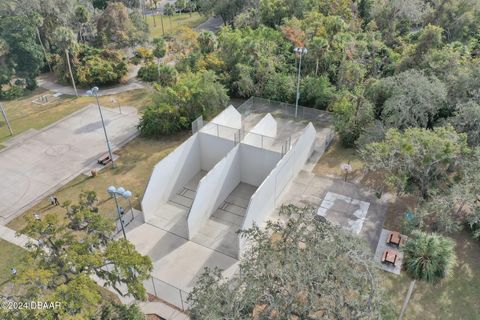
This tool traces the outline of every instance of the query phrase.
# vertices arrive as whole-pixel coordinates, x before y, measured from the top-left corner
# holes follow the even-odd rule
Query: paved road
[[[18,142],[0,151],[0,225],[3,225],[44,197],[92,166],[99,155],[106,152],[105,139],[97,107],[91,105],[36,133],[24,139],[17,137]],[[138,116],[134,108],[123,107],[121,115],[117,110],[107,109],[103,111],[109,137],[114,147],[120,145],[137,134]]]

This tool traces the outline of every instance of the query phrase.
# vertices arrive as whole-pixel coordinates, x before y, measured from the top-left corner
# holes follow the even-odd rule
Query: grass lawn
[[[69,96],[64,96],[60,99],[45,106],[38,105],[31,102],[35,99],[50,92],[40,88],[38,88],[30,94],[19,99],[11,101],[3,102],[13,130],[15,135],[17,135],[31,128],[39,130],[90,104],[95,102],[94,97],[82,97],[76,98]],[[132,106],[141,110],[144,106],[151,103],[152,95],[148,89],[140,89],[111,96],[100,97],[100,102],[103,106],[108,107],[117,108],[119,104]],[[10,135],[7,127],[3,121],[3,117],[0,117],[0,143],[10,138]]]
[[[191,15],[191,18],[189,13],[176,14],[170,18],[166,16],[163,17],[163,24],[165,35],[174,35],[178,33],[182,27],[186,27],[193,28],[199,25],[207,20],[207,17],[203,16],[196,12]],[[149,26],[150,34],[150,38],[155,38],[163,36],[161,18],[160,14],[159,16],[155,16],[156,26],[155,25],[153,16],[147,16],[147,22]]]
[[[414,291],[406,312],[404,319],[423,319],[421,320],[439,319],[446,320],[451,319],[474,320],[480,318],[480,242],[472,239],[471,235],[467,232],[463,232],[451,237],[456,241],[457,265],[454,272],[451,277],[440,285],[434,286],[417,281]],[[383,284],[392,300],[398,314],[399,314],[402,304],[410,283],[410,279],[403,271],[401,276],[397,276],[385,273]]]
[[[2,292],[8,284],[11,279],[11,268],[15,267],[16,269],[20,269],[20,267],[23,262],[22,260],[27,253],[24,249],[8,242],[4,240],[0,239],[0,292]]]
[[[140,203],[154,165],[172,151],[188,137],[188,133],[182,133],[177,135],[159,140],[149,140],[141,138],[137,138],[128,144],[118,152],[120,156],[117,162],[117,168],[108,167],[99,172],[96,177],[89,177],[82,175],[77,177],[55,193],[61,203],[68,200],[77,203],[79,194],[83,191],[96,191],[99,201],[98,206],[101,212],[112,217],[116,216],[115,204],[113,199],[107,194],[106,190],[110,185],[121,186],[132,191],[133,195],[131,200],[134,207],[140,209]],[[47,198],[26,212],[9,223],[8,227],[17,230],[21,230],[25,225],[25,215],[31,215],[36,212],[43,214],[55,214],[61,217],[65,216],[65,209],[60,207],[52,207]],[[125,199],[120,199],[120,205],[128,209],[128,203]]]

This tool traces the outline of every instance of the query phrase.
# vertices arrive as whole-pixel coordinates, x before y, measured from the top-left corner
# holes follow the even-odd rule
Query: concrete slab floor
[[[32,135],[24,136],[18,143],[11,145],[0,152],[0,224],[6,223],[57,188],[69,181],[96,162],[96,158],[107,151],[102,125],[97,106],[91,105],[71,115]],[[135,108],[122,108],[122,115],[116,110],[103,108],[103,114],[109,138],[114,147],[119,146],[133,137],[138,133],[136,126],[138,122],[138,116]]]
[[[316,209],[318,209],[328,192],[331,192],[342,195],[348,198],[370,203],[369,207],[360,232],[359,236],[365,239],[369,245],[373,253],[376,249],[384,221],[388,205],[387,201],[383,199],[379,199],[375,196],[374,192],[363,188],[357,185],[330,178],[318,176],[302,170],[290,185],[282,200],[282,204],[294,204],[301,207],[306,206],[312,206]],[[282,219],[279,215],[279,208],[277,208],[271,219]],[[354,211],[346,214],[345,220],[358,209],[355,205],[349,207]]]
[[[174,234],[188,240],[189,234],[187,221],[188,213],[193,203],[200,180],[206,175],[207,171],[200,171],[184,186],[177,193],[172,196],[168,202],[161,205],[157,210],[155,216],[149,219],[148,223],[156,227]]]
[[[194,286],[197,278],[203,273],[206,266],[211,268],[218,267],[224,270],[224,276],[231,276],[237,271],[238,265],[238,260],[178,236],[155,227],[149,224],[144,224],[127,232],[127,237],[135,246],[140,253],[151,257],[154,265],[152,276],[186,292],[190,292]]]
[[[220,252],[236,259],[239,254],[239,239],[236,232],[241,228],[250,198],[255,192],[257,187],[244,183],[240,183],[230,194],[204,225],[200,229],[197,234],[193,236],[192,241],[206,247]]]

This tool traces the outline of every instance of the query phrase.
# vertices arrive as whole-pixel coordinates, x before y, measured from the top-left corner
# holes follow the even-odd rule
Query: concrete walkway
[[[23,248],[27,248],[26,247],[27,242],[32,241],[30,242],[35,242],[37,241],[24,235],[16,236],[16,231],[4,226],[0,225],[0,238],[8,242]]]
[[[165,319],[170,320],[189,320],[190,318],[185,314],[163,303],[159,302],[143,302],[138,305],[146,315],[151,314],[155,314]]]

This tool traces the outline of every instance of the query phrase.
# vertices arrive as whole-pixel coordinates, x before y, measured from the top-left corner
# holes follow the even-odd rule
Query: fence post
[[[155,296],[158,297],[154,281],[154,279],[155,278],[151,277],[152,281],[152,283],[154,291]]]

